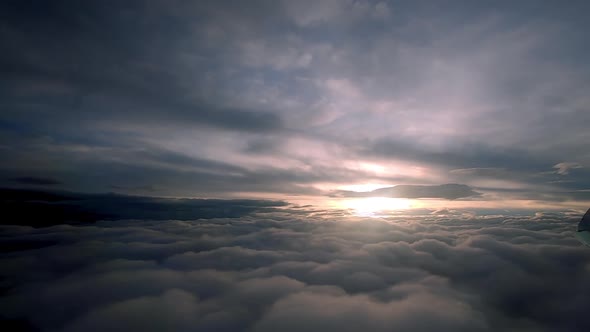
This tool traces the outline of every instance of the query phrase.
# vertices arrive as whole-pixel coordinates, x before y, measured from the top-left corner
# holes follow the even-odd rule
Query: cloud
[[[148,17],[150,9],[132,5],[128,8],[99,4],[84,8],[70,5],[64,2],[58,2],[44,7],[43,15],[34,15],[34,10],[26,4],[3,6],[11,28],[4,30],[0,37],[4,41],[19,41],[14,51],[3,53],[0,57],[0,66],[11,69],[8,74],[13,84],[7,86],[15,95],[1,105],[5,108],[21,109],[22,114],[14,113],[5,119],[17,124],[28,117],[30,126],[47,129],[42,122],[30,121],[37,113],[52,110],[55,121],[65,125],[96,129],[96,122],[104,122],[130,125],[137,124],[158,126],[165,123],[175,127],[190,126],[206,127],[230,131],[263,132],[280,130],[284,127],[280,115],[275,112],[225,104],[203,99],[191,92],[195,85],[188,82],[182,82],[186,73],[166,70],[168,66],[182,66],[171,54],[158,59],[152,57],[159,47],[171,47],[172,40],[180,41],[178,37],[159,39],[149,46],[138,40],[148,41],[147,31],[157,31],[166,35],[172,32],[161,19],[154,18],[155,30],[135,20],[138,25],[131,26],[127,19],[109,13],[128,10],[127,14],[138,20]],[[27,108],[24,104],[29,96],[43,100],[43,107],[34,109]],[[95,29],[118,34],[119,40],[101,40]],[[64,89],[31,89],[37,85],[52,86],[64,86]],[[28,27],[31,20],[43,28],[34,33]],[[92,19],[83,22],[76,18],[93,12]],[[179,24],[188,29],[186,20],[176,20]],[[60,43],[63,47],[54,47],[49,40]],[[68,49],[68,59],[63,58],[64,48]],[[61,20],[64,16],[71,19]]]
[[[468,168],[464,169],[454,169],[449,172],[460,176],[480,176],[491,177],[506,176],[506,169],[502,168]]]
[[[304,293],[294,294],[275,303],[267,315],[255,326],[254,331],[358,331],[362,329],[377,331],[406,330],[419,331],[431,331],[435,329],[442,331],[475,331],[484,330],[488,327],[483,316],[457,299],[440,297],[430,294],[425,288],[424,293],[414,290],[405,298],[387,303],[380,302],[363,295],[332,294]]]
[[[412,142],[404,142],[403,140],[385,139],[380,139],[369,142],[362,146],[359,152],[364,155],[390,159],[407,160],[420,164],[426,164],[435,165],[452,168],[460,167],[460,169],[471,169],[472,173],[478,171],[496,169],[526,170],[529,172],[537,170],[542,171],[546,165],[547,161],[543,160],[531,153],[517,147],[499,149],[487,144],[478,143],[476,144],[470,143],[463,146],[450,147],[443,150],[420,146]]]
[[[553,168],[557,169],[555,172],[560,175],[568,175],[571,169],[575,169],[584,168],[581,164],[573,162],[562,162],[553,166]]]
[[[29,185],[34,185],[49,186],[62,184],[59,181],[51,178],[31,177],[18,177],[11,179],[11,180],[18,183]]]
[[[139,298],[121,302],[100,310],[95,311],[71,324],[65,331],[103,331],[110,330],[147,331],[190,331],[198,322],[199,313],[198,300],[194,295],[182,290],[172,289],[165,292],[160,296]]]
[[[584,124],[589,122],[587,88],[590,76],[584,69],[587,22],[587,3],[568,6],[550,3],[534,7],[531,3],[445,4],[394,3],[375,0],[335,1],[174,1],[155,0],[146,4],[104,2],[81,5],[62,0],[36,6],[29,2],[0,3],[3,20],[0,41],[11,48],[0,54],[0,69],[5,79],[0,82],[0,171],[5,186],[16,184],[8,179],[29,177],[58,179],[65,190],[99,192],[115,189],[129,193],[150,194],[154,187],[160,195],[228,197],[259,193],[319,196],[340,186],[373,182],[407,184],[461,183],[487,195],[484,189],[519,189],[518,198],[551,198],[545,204],[578,199],[578,190],[588,190],[588,175],[581,170],[568,172],[569,184],[557,182],[560,174],[540,174],[572,156],[582,165],[590,161],[585,144],[590,139]],[[355,163],[369,163],[381,165],[389,174],[374,174],[348,166]],[[481,195],[482,200],[497,196]]]
[[[332,193],[331,196],[342,197],[383,197],[406,198],[440,198],[449,200],[479,196],[482,195],[466,185],[458,184],[444,184],[442,185],[399,185],[392,187],[381,188],[366,192],[343,191],[343,190]]]
[[[42,227],[66,223],[88,223],[100,220],[141,219],[154,220],[194,220],[204,218],[213,218],[224,217],[228,218],[239,217],[256,212],[271,211],[277,208],[286,207],[288,203],[280,201],[238,199],[233,200],[211,199],[179,199],[133,196],[129,196],[113,194],[85,194],[68,192],[60,193],[13,189],[0,189],[0,206],[9,215],[14,217],[4,219],[2,224],[23,225]]]
[[[539,331],[587,331],[590,325],[583,317],[589,304],[588,287],[590,251],[574,239],[575,226],[581,215],[545,214],[515,216],[452,214],[394,217],[383,219],[341,217],[337,220],[284,213],[267,213],[236,218],[217,218],[194,221],[165,220],[103,221],[85,226],[60,225],[36,229],[24,226],[0,226],[1,237],[15,245],[11,251],[0,254],[2,285],[0,300],[3,324],[18,321],[43,330],[70,331],[98,331],[108,329],[200,331],[277,331],[325,331],[392,330],[488,331],[501,330]],[[17,246],[18,243],[47,243],[43,246]]]
[[[382,1],[378,2],[362,0],[360,1],[351,1],[326,0],[322,1],[302,1],[294,3],[290,1],[283,1],[287,15],[296,24],[302,27],[315,27],[323,25],[340,25],[344,25],[356,23],[363,20],[383,20],[389,18],[391,14],[389,6],[386,2]]]

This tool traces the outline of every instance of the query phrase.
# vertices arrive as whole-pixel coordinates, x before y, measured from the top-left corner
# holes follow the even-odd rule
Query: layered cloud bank
[[[588,45],[587,41],[589,1],[505,1],[479,2],[465,1],[299,0],[201,1],[165,0],[112,2],[59,0],[43,1],[0,1],[0,43],[7,47],[0,55],[0,186],[42,187],[85,192],[103,192],[180,197],[279,197],[296,194],[321,199],[343,186],[372,184],[426,186],[458,183],[483,194],[476,199],[506,205],[501,200],[538,201],[537,206],[582,209],[590,204],[590,130]],[[472,197],[472,193],[464,191],[449,197]],[[434,196],[448,198],[446,192]]]
[[[443,184],[445,185],[431,186],[407,185],[402,185],[377,189],[367,192],[342,191],[338,191],[333,194],[333,196],[340,197],[382,197],[405,198],[438,198],[450,200],[462,198],[475,197],[482,195],[468,186],[457,184]]]
[[[36,227],[45,227],[50,225],[91,223],[100,220],[143,219],[150,220],[189,220],[215,218],[217,217],[232,218],[242,217],[255,212],[274,211],[289,204],[281,201],[237,199],[230,200],[212,199],[179,199],[118,195],[113,193],[105,194],[89,194],[69,192],[22,190],[0,188],[0,208],[8,217],[1,220],[0,224],[17,225],[26,225]]]
[[[230,219],[221,218],[191,221],[103,221],[87,226],[60,225],[38,229],[22,226],[1,226],[0,231],[3,252],[0,257],[2,290],[0,308],[4,325],[49,331],[433,331],[588,331],[590,327],[586,314],[590,301],[590,251],[576,242],[572,235],[577,219],[561,215],[539,215],[532,217],[474,217],[455,215],[450,211],[439,211],[437,215],[383,219],[340,218],[338,222],[327,219],[302,218],[288,213],[271,212]]]

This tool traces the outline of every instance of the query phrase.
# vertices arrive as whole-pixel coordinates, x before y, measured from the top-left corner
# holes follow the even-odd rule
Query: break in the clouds
[[[5,1],[0,4],[0,131],[1,181],[3,186],[52,186],[60,189],[93,192],[117,191],[122,193],[182,197],[290,197],[325,198],[345,186],[369,184],[421,186],[442,186],[456,183],[471,189],[457,195],[438,194],[434,197],[499,202],[520,201],[539,206],[584,207],[589,203],[590,117],[590,67],[587,63],[588,1],[497,1],[484,3],[468,1],[383,1],[361,0],[323,1],[101,1]],[[399,197],[423,197],[412,191],[397,189]]]
[[[307,214],[279,212],[265,212],[238,218],[217,218],[192,221],[104,221],[84,226],[59,225],[37,229],[24,226],[0,226],[1,323],[6,330],[83,331],[403,331],[587,331],[590,327],[586,314],[589,305],[590,251],[573,238],[574,226],[580,217],[546,213],[524,216],[493,215],[477,217],[446,209],[433,214],[364,219],[350,216],[314,217]]]

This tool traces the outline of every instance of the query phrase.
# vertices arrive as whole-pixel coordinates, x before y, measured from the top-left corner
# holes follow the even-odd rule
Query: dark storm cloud
[[[115,194],[86,194],[67,192],[51,192],[13,189],[0,189],[0,207],[11,217],[2,219],[2,224],[15,225],[28,225],[36,227],[43,227],[66,223],[74,224],[92,222],[99,220],[141,219],[148,220],[191,220],[223,217],[228,218],[241,217],[256,212],[271,211],[288,204],[281,201],[257,200],[184,199],[177,199],[119,195]]]
[[[138,160],[144,160],[148,163],[159,163],[182,168],[183,167],[188,167],[189,169],[225,173],[241,173],[247,171],[239,166],[212,160],[194,157],[173,151],[161,149],[144,147],[145,148],[132,151],[122,151],[122,153],[127,153],[132,152],[133,159]]]
[[[31,177],[19,177],[10,179],[12,181],[18,183],[32,185],[50,186],[62,184],[58,180],[49,178]]]
[[[88,191],[103,191],[113,188],[127,192],[149,194],[148,188],[162,188],[166,195],[232,192],[233,183],[241,182],[255,188],[256,183],[231,176],[246,171],[243,167],[227,162],[195,157],[200,147],[216,145],[201,141],[208,133],[236,132],[254,137],[260,134],[285,130],[281,114],[272,108],[258,109],[236,103],[226,103],[227,99],[202,91],[203,80],[213,71],[230,69],[231,64],[224,65],[222,57],[213,56],[215,64],[208,60],[201,64],[198,59],[209,57],[198,55],[209,51],[198,47],[201,43],[198,25],[205,21],[215,6],[204,3],[187,6],[203,15],[187,17],[174,12],[182,7],[180,2],[173,6],[161,2],[91,3],[82,6],[74,1],[59,1],[41,4],[26,1],[2,3],[0,10],[2,19],[0,34],[1,43],[8,46],[0,55],[0,69],[3,73],[0,125],[0,136],[4,142],[0,154],[9,161],[1,167],[6,178],[43,177],[49,175],[62,179],[68,189]],[[202,136],[193,139],[197,151],[190,154],[154,147],[152,133],[158,132],[169,138],[170,133],[197,131]],[[197,178],[190,186],[182,185],[184,175]],[[181,58],[185,55],[197,59],[187,62]],[[170,187],[179,184],[179,191],[171,192]],[[282,184],[278,183],[267,187],[281,188]]]
[[[482,195],[468,186],[460,184],[444,184],[431,186],[423,185],[400,185],[393,187],[382,188],[366,192],[338,191],[330,195],[337,197],[382,197],[405,198],[439,198],[451,200],[478,196]]]
[[[117,190],[145,195],[155,189],[164,195],[198,195],[229,196],[244,192],[321,195],[320,186],[374,182],[400,184],[464,183],[477,190],[488,187],[479,180],[519,180],[531,197],[540,192],[558,197],[560,192],[578,192],[589,189],[583,173],[573,165],[587,166],[590,159],[586,145],[589,135],[583,124],[590,121],[586,94],[590,73],[584,66],[588,47],[585,41],[587,3],[577,2],[567,5],[533,2],[478,4],[461,1],[423,3],[361,0],[353,1],[204,1],[52,2],[12,1],[0,3],[0,72],[0,135],[3,179],[30,177],[59,179],[65,189],[91,191]],[[406,174],[377,176],[350,166],[359,161],[382,164],[399,161],[428,168],[422,179]],[[440,174],[455,169],[491,169],[505,169],[505,174],[451,174],[442,180]],[[542,187],[556,176],[567,176],[576,186],[558,182]]]
[[[532,154],[525,149],[517,148],[497,148],[484,144],[467,144],[440,151],[433,149],[425,149],[411,142],[397,141],[386,139],[372,142],[360,148],[360,152],[367,155],[385,158],[414,161],[418,163],[432,164],[452,168],[473,168],[471,169],[509,168],[512,170],[525,170],[530,173],[535,172],[545,171],[553,167],[553,162],[541,158]]]
[[[42,4],[25,3],[8,2],[2,5],[4,28],[0,36],[3,43],[11,46],[0,55],[0,64],[8,79],[4,81],[6,95],[1,106],[5,113],[10,114],[10,121],[17,124],[38,117],[40,121],[50,112],[53,121],[59,121],[63,125],[83,124],[90,127],[93,121],[145,123],[170,123],[190,125],[201,124],[223,129],[261,132],[280,129],[282,125],[279,115],[267,111],[247,110],[217,105],[190,96],[192,87],[185,72],[170,70],[170,66],[180,66],[173,58],[174,54],[162,53],[181,42],[177,33],[190,33],[190,22],[182,19],[175,22],[168,16],[150,16],[150,4],[132,3],[120,6],[113,3],[93,3],[82,6],[73,1],[60,1]],[[52,127],[39,121],[29,125],[51,131]]]
[[[38,244],[15,249],[0,256],[3,294],[0,300],[3,319],[19,319],[43,330],[72,331],[134,330],[219,331],[356,331],[360,330],[469,331],[517,330],[522,331],[584,331],[590,328],[583,315],[588,305],[589,251],[575,241],[572,235],[580,215],[543,214],[515,217],[496,216],[478,217],[447,214],[426,218],[422,216],[395,217],[389,222],[377,219],[341,218],[339,222],[308,217],[304,220],[285,214],[197,221],[105,221],[84,227],[63,225],[40,229],[17,226],[1,226],[1,239]]]

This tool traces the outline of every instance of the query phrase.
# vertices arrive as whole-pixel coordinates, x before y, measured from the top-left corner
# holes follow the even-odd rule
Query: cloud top
[[[0,226],[3,243],[12,243],[12,250],[0,253],[4,293],[0,297],[3,324],[18,321],[44,330],[73,331],[135,330],[220,331],[354,331],[363,330],[388,331],[392,328],[417,331],[490,331],[515,329],[523,331],[585,331],[590,327],[583,313],[588,306],[589,251],[572,237],[579,216],[569,217],[562,214],[513,217],[501,216],[474,217],[466,215],[408,216],[389,219],[342,218],[338,221],[278,213],[228,219],[220,218],[195,221],[104,221],[88,226],[62,225],[39,229],[22,226]]]

